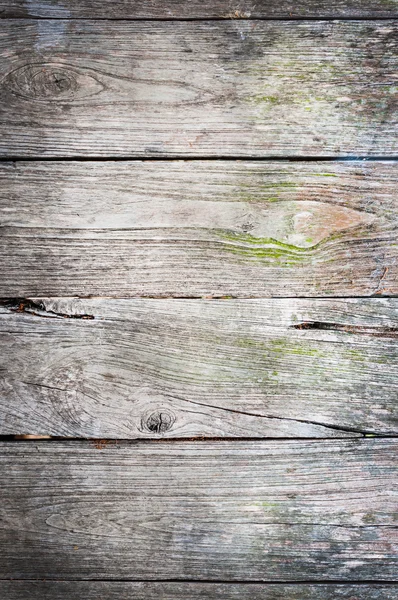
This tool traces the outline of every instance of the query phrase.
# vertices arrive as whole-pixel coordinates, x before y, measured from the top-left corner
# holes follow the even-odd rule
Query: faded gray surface
[[[0,222],[3,228],[0,244],[0,297],[46,296],[217,296],[232,295],[240,297],[285,296],[334,296],[392,295],[398,293],[397,232],[398,224],[397,163],[374,161],[303,163],[244,161],[129,161],[125,163],[101,162],[28,162],[7,163],[0,166]]]
[[[102,438],[88,442],[58,441],[0,442],[0,598],[6,600],[128,600],[396,600],[397,549],[396,440],[372,437],[397,434],[398,298],[397,250],[398,215],[396,162],[378,160],[397,157],[397,20],[375,20],[397,16],[397,0],[321,1],[193,1],[0,0],[0,157],[10,161],[0,164],[0,435],[35,434]],[[309,162],[309,158],[356,157],[355,161]],[[364,20],[330,21],[337,16]],[[118,442],[111,438],[146,439]]]
[[[42,20],[1,20],[0,25],[1,92],[0,133],[0,156],[38,157],[43,156],[117,156],[121,157],[216,156],[244,157],[295,156],[397,155],[396,82],[398,24],[394,21],[269,21],[130,22],[126,21]]]
[[[301,299],[271,300],[110,300],[36,299],[32,302],[10,302],[0,309],[0,353],[3,357],[0,402],[0,434],[36,433],[62,436],[115,438],[216,436],[331,437],[370,433],[397,434],[397,417],[398,299],[305,300]]]
[[[121,0],[65,0],[61,2],[52,0],[0,0],[0,17],[13,17],[98,18],[121,18],[144,19],[149,18],[172,19],[176,18],[193,19],[225,18],[232,19],[279,17],[283,19],[313,17],[323,18],[356,17],[398,17],[398,4],[396,0],[337,0],[332,3],[325,0],[302,0],[294,2],[290,0],[268,0],[264,1],[246,0],[172,0],[161,0],[136,0],[128,2]]]
[[[156,583],[147,582],[143,583],[96,581],[87,582],[83,581],[37,581],[12,581],[8,582],[0,581],[0,590],[3,600],[19,600],[27,598],[31,600],[133,600],[205,600],[355,600],[396,600],[398,596],[398,585],[310,585],[250,584],[169,583],[168,582]]]
[[[159,442],[110,444],[87,442],[18,442],[2,444],[0,456],[0,487],[2,491],[2,514],[0,572],[2,578],[111,579],[182,579],[240,581],[306,581],[310,580],[379,581],[394,579],[397,569],[397,542],[395,485],[397,440],[379,440],[184,442]]]

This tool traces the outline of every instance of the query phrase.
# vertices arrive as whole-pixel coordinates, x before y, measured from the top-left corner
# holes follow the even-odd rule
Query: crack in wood
[[[367,432],[356,428],[346,427],[343,426],[326,424],[319,422],[308,420],[285,417],[280,417],[272,415],[267,415],[238,410],[199,402],[180,397],[172,396],[176,399],[196,405],[228,412],[234,413],[266,419],[270,419],[282,421],[289,421],[313,425],[332,430],[341,431],[363,435],[364,436]]]
[[[291,326],[292,328],[300,330],[324,330],[335,331],[353,334],[359,334],[385,338],[398,338],[398,327],[374,327],[354,325],[349,325],[338,323],[315,321],[308,321],[300,323]]]

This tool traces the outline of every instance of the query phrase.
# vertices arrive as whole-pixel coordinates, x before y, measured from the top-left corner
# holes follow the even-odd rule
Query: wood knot
[[[26,99],[38,101],[51,101],[56,100],[66,102],[83,98],[97,93],[103,89],[102,84],[93,76],[64,64],[50,63],[43,64],[29,64],[18,68],[8,74],[5,78],[4,82],[9,91],[15,95]]]
[[[151,432],[151,433],[162,434],[170,430],[175,422],[175,415],[170,411],[164,408],[157,410],[143,416],[142,421],[142,429]]]

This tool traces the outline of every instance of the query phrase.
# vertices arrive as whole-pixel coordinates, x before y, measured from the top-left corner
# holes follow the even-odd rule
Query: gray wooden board
[[[258,156],[396,155],[398,146],[396,105],[398,68],[397,45],[398,22],[394,21],[307,22],[261,21],[137,22],[68,20],[4,20],[0,21],[0,156],[9,156]]]
[[[59,436],[116,438],[217,436],[264,437],[342,437],[359,433],[397,434],[398,299],[307,300],[183,300],[37,299],[33,302],[12,301],[0,309],[0,353],[1,359],[0,434],[49,434]]]
[[[0,578],[110,579],[179,579],[241,581],[381,581],[395,579],[397,571],[397,548],[396,455],[398,444],[397,440],[379,440],[186,442],[157,442],[101,445],[93,442],[26,442],[2,443],[0,455],[0,477],[2,526],[0,532]]]
[[[21,162],[0,164],[0,268],[1,272],[0,297],[41,296],[175,296],[232,295],[240,297],[283,296],[353,296],[398,294],[398,166],[396,162],[365,161],[341,162],[221,161]]]
[[[357,17],[398,17],[398,0],[336,0],[332,3],[325,0],[302,0],[293,2],[293,0],[205,0],[152,0],[136,0],[128,2],[120,0],[44,0],[0,0],[0,17],[50,17],[63,19],[78,18],[157,19],[204,19],[217,18],[234,19],[257,18],[297,18],[316,17],[320,18]]]
[[[35,0],[0,0],[0,17],[37,17],[67,19],[71,18],[134,19],[201,19],[222,18],[226,19],[297,18],[316,17],[320,18],[357,17],[367,18],[394,17],[398,16],[398,0],[337,0],[332,3],[325,0],[302,0],[294,2],[290,0],[191,0],[159,0],[126,2],[122,0]]]
[[[308,585],[302,584],[233,584],[169,582],[155,583],[151,582],[69,581],[17,581],[0,581],[0,593],[2,600],[19,600],[23,599],[38,600],[168,600],[286,600],[396,600],[398,596],[398,585],[375,584],[371,585],[329,584]]]

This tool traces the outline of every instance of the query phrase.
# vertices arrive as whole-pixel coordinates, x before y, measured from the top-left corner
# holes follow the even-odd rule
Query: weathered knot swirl
[[[97,94],[103,89],[103,85],[95,78],[91,75],[87,74],[67,65],[52,63],[46,63],[42,64],[28,64],[9,72],[3,81],[3,83],[14,95],[31,100],[42,101],[51,101],[55,100],[59,101],[68,102]]]

